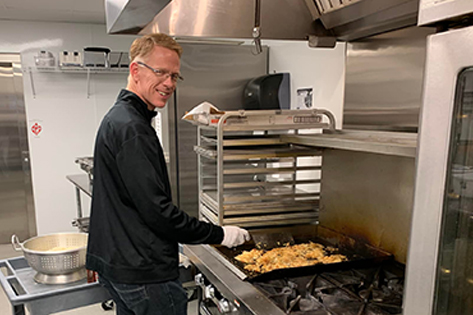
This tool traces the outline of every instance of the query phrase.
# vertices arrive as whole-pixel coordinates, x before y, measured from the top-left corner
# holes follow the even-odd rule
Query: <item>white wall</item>
[[[342,128],[344,94],[345,76],[346,45],[343,43],[338,43],[334,49],[318,48],[309,48],[306,41],[271,41],[267,40],[262,43],[270,47],[269,62],[269,72],[289,72],[291,76],[291,109],[306,109],[305,105],[300,106],[298,99],[297,90],[303,88],[312,88],[313,92],[312,99],[312,108],[326,109],[330,111],[334,114],[336,121],[336,126],[338,129]],[[297,179],[301,180],[312,179],[321,179],[321,171],[305,171],[297,173]],[[321,165],[321,157],[298,158],[298,165],[303,166],[308,166]],[[320,184],[311,184],[300,187],[307,192],[320,192]],[[307,130],[307,133],[316,132],[320,132]]]
[[[23,79],[28,128],[37,121],[42,124],[43,130],[37,138],[29,129],[29,142],[31,158],[34,196],[38,234],[43,234],[64,231],[77,231],[71,225],[72,219],[76,217],[76,203],[74,186],[65,179],[66,175],[83,173],[74,161],[76,157],[92,155],[96,130],[103,116],[113,103],[120,89],[126,86],[126,74],[92,74],[90,83],[91,93],[90,98],[86,97],[86,74],[40,73],[34,70],[34,55],[40,50],[47,50],[57,53],[62,50],[81,50],[86,46],[104,46],[116,50],[128,50],[134,36],[107,35],[103,25],[9,21],[0,21],[0,52],[21,53],[23,66],[25,70]],[[343,99],[345,57],[345,45],[340,44],[334,49],[308,49],[306,42],[280,41],[266,41],[262,43],[270,46],[270,72],[291,72],[292,95],[291,100],[293,109],[297,103],[296,89],[302,87],[312,87],[314,91],[313,107],[327,108],[336,115],[338,128],[341,126]],[[36,97],[33,97],[30,79],[30,67],[32,71]],[[88,198],[83,198],[85,214],[88,215]]]
[[[109,74],[91,75],[90,86],[90,99],[86,95],[86,74],[40,73],[34,70],[34,55],[40,50],[48,50],[56,54],[62,50],[81,50],[86,46],[104,46],[116,50],[128,50],[134,36],[110,36],[105,34],[105,26],[80,24],[7,21],[0,21],[0,52],[21,53],[23,68],[27,70],[31,67],[37,98],[33,98],[29,71],[24,71],[23,81],[28,125],[34,197],[38,234],[43,234],[64,231],[77,231],[71,225],[72,219],[76,217],[75,191],[72,184],[65,179],[66,175],[83,173],[74,161],[76,157],[92,155],[95,134],[102,117],[114,101],[120,89],[126,86],[126,74]],[[44,130],[36,137],[30,130],[31,125],[38,121]],[[88,201],[85,197],[84,209],[88,214]]]
[[[334,49],[320,48],[309,48],[306,41],[281,41],[265,40],[263,44],[270,46],[269,63],[269,72],[290,72],[291,76],[291,108],[295,110],[298,106],[297,95],[297,89],[311,87],[313,91],[312,108],[321,108],[330,110],[335,115],[337,122],[337,129],[342,127],[343,110],[345,75],[345,55],[346,47],[345,43],[338,43]]]

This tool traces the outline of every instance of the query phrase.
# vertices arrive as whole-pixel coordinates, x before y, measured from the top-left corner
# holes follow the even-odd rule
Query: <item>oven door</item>
[[[430,36],[428,40],[426,66],[424,81],[423,104],[421,112],[413,215],[407,269],[404,303],[404,315],[450,315],[473,314],[473,180],[473,26]]]

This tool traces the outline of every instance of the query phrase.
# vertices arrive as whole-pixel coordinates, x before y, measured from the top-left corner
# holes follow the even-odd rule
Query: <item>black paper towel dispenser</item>
[[[284,109],[290,109],[290,73],[277,73],[262,76],[251,80],[247,84],[244,91],[244,109],[250,110],[265,109],[263,110]]]

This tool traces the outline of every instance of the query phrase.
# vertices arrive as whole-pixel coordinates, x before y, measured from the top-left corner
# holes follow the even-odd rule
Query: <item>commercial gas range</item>
[[[199,177],[199,218],[220,225],[233,224],[249,229],[252,233],[290,230],[297,243],[317,242],[323,245],[341,249],[348,243],[347,262],[276,270],[257,276],[250,275],[234,258],[243,248],[238,248],[232,252],[220,246],[184,246],[184,252],[200,271],[197,282],[202,289],[201,314],[230,314],[377,315],[402,314],[403,286],[413,193],[416,139],[415,135],[396,133],[334,130],[335,121],[330,111],[254,111],[227,112],[215,126],[199,126],[198,131],[198,145],[194,148],[198,155]],[[372,251],[364,252],[363,244],[370,246]]]
[[[387,260],[370,266],[311,273],[273,279],[254,281],[250,279],[242,280],[241,276],[222,262],[223,258],[214,247],[207,245],[196,246],[184,246],[184,254],[190,258],[201,273],[197,275],[196,281],[202,290],[200,310],[200,314],[262,314],[281,315],[285,314],[302,315],[389,315],[402,313],[402,302],[404,279],[404,266],[392,260]]]
[[[202,289],[201,302],[201,314],[282,314],[305,315],[380,315],[401,314],[404,278],[404,265],[395,261],[393,255],[385,251],[320,225],[301,225],[296,227],[283,227],[256,229],[252,230],[253,235],[260,233],[290,232],[293,236],[295,243],[314,242],[337,249],[339,253],[346,256],[346,261],[293,268],[279,269],[260,274],[245,270],[244,265],[234,258],[242,252],[256,246],[252,242],[233,249],[217,245],[184,246],[184,252],[201,273],[196,278],[197,285]]]

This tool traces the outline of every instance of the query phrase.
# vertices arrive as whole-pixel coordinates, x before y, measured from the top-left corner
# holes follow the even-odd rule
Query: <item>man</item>
[[[180,58],[182,51],[181,46],[166,34],[151,34],[135,40],[131,47],[129,73],[127,88],[121,91],[115,104],[105,116],[97,134],[94,155],[94,183],[86,267],[97,272],[101,283],[108,289],[117,306],[117,314],[161,314],[165,315],[186,314],[187,304],[187,295],[178,280],[178,242],[194,244],[205,243],[222,244],[228,247],[238,246],[250,238],[248,232],[234,226],[221,227],[199,221],[173,206],[169,181],[162,149],[155,131],[149,122],[156,115],[155,108],[163,108],[174,91],[180,76]]]

